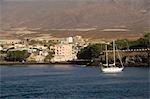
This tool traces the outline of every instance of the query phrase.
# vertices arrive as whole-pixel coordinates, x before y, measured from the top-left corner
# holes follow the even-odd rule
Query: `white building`
[[[46,50],[48,48],[46,47],[41,45],[37,45],[35,46],[33,47],[35,48],[43,50]]]
[[[36,55],[38,56],[35,56],[35,61],[39,63],[43,63],[45,58],[45,56],[40,55]]]
[[[21,40],[17,39],[2,39],[4,40],[0,40],[0,44],[16,44],[21,42]]]
[[[28,52],[31,53],[36,52],[38,50],[33,48],[28,48]]]
[[[25,48],[27,46],[23,44],[14,44],[14,47],[17,48]]]
[[[2,45],[1,47],[0,45],[0,51],[4,50],[3,49]]]
[[[39,55],[46,56],[49,54],[47,51],[39,51]]]
[[[69,37],[67,38],[66,38],[68,43],[73,43],[73,37]]]

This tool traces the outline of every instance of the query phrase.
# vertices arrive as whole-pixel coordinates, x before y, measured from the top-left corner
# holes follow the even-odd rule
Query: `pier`
[[[115,51],[124,52],[146,52],[150,51],[150,48],[143,48],[141,49],[131,49],[121,50],[117,50]],[[113,52],[113,50],[107,50],[107,52]],[[106,52],[105,50],[104,52]]]

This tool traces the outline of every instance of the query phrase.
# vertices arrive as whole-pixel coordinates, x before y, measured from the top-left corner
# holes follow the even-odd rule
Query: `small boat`
[[[105,50],[106,54],[106,64],[102,64],[101,68],[102,72],[107,73],[118,73],[123,71],[124,67],[120,57],[119,52],[118,53],[119,59],[121,63],[121,66],[117,67],[116,64],[116,55],[115,57],[116,51],[115,43],[113,40],[113,53],[114,63],[113,64],[109,64],[108,61],[108,57],[107,44],[106,47],[106,52]]]
[[[101,68],[104,73],[118,73],[122,71],[123,71],[124,68],[122,67],[123,68],[119,67],[113,66],[115,67],[104,67],[106,68],[102,67]]]

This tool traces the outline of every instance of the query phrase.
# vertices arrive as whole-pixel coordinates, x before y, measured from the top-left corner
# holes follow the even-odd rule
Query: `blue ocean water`
[[[126,67],[123,72],[116,74],[105,74],[101,72],[100,68],[92,67],[85,67],[81,65],[24,65],[18,66],[20,65],[16,65],[12,66],[0,66],[0,98],[5,99],[21,99],[25,98],[36,99],[150,99],[150,91],[149,68],[147,67],[138,67],[140,68],[132,67]]]

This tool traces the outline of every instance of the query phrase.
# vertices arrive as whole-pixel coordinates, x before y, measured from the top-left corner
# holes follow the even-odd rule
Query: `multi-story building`
[[[71,60],[76,59],[76,55],[74,53],[72,46],[72,44],[57,44],[56,46],[55,44],[53,48],[52,48],[54,52],[54,58],[51,60],[54,62],[68,61]]]

